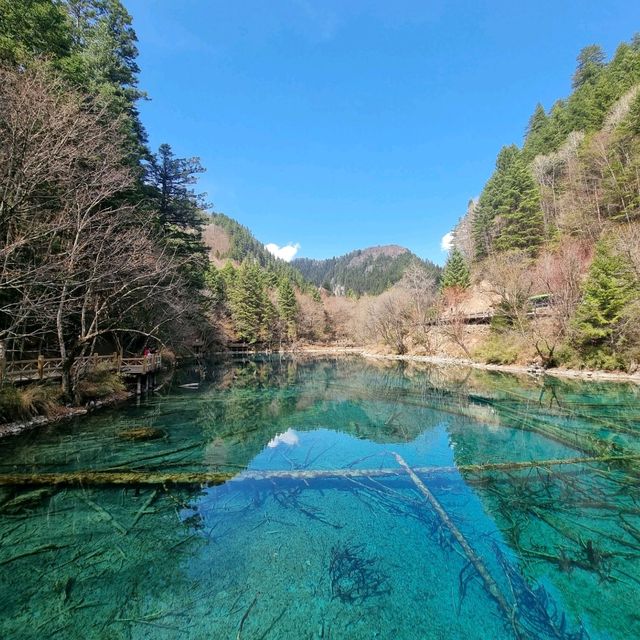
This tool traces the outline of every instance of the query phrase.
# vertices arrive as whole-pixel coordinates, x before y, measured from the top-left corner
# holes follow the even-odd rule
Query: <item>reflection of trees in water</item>
[[[560,471],[536,467],[526,472],[497,472],[478,474],[465,473],[465,480],[473,485],[477,494],[502,531],[508,543],[520,558],[521,570],[531,580],[549,576],[563,592],[576,593],[569,600],[584,601],[585,593],[591,592],[601,602],[597,612],[606,617],[613,606],[625,620],[621,627],[633,623],[636,602],[640,596],[640,486],[623,469],[613,469],[595,465],[565,467]],[[608,620],[592,620],[596,626],[608,627]]]
[[[416,397],[413,380],[405,374],[406,367],[396,366],[383,371],[373,369],[360,359],[319,360],[295,362],[290,359],[277,357],[263,360],[247,360],[234,363],[231,374],[217,374],[219,383],[199,398],[199,420],[207,437],[213,440],[232,440],[235,444],[251,443],[254,455],[275,435],[290,427],[302,429],[324,427],[380,442],[409,441],[434,422],[432,410]]]

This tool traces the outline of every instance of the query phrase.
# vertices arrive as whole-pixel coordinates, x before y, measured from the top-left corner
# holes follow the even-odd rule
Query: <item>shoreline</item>
[[[382,360],[415,362],[438,365],[448,365],[519,374],[542,376],[547,375],[564,378],[588,380],[632,382],[640,385],[640,373],[611,372],[599,370],[583,370],[562,368],[538,369],[534,371],[526,365],[504,365],[483,363],[468,359],[449,356],[401,355],[377,353],[369,351],[364,347],[313,346],[309,345],[290,351],[294,353],[306,353],[312,355],[359,355],[366,358]]]
[[[39,415],[27,420],[8,423],[0,424],[0,440],[7,437],[19,435],[25,432],[33,430],[39,427],[46,426],[78,417],[86,415],[100,409],[113,406],[126,401],[136,396],[135,391],[124,391],[93,402],[93,404],[81,407],[60,407],[59,411],[56,415],[46,416]]]
[[[450,356],[404,355],[377,353],[368,350],[364,347],[307,345],[279,352],[295,355],[326,356],[340,356],[355,355],[373,360],[399,361],[448,366],[468,367],[483,370],[504,372],[518,375],[541,376],[549,375],[554,377],[597,381],[622,382],[630,382],[640,385],[640,373],[609,372],[598,370],[583,370],[556,368],[534,370],[524,365],[503,365],[482,363],[468,359]],[[0,439],[21,434],[39,427],[65,421],[91,413],[102,408],[111,407],[135,397],[135,391],[126,391],[94,402],[91,406],[77,407],[61,407],[60,413],[50,416],[35,416],[28,420],[0,424]],[[220,355],[228,355],[233,352],[216,352]],[[254,354],[262,353],[257,350]]]

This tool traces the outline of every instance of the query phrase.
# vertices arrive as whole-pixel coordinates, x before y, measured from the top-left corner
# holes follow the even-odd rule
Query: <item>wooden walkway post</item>
[[[44,357],[41,353],[38,357],[37,365],[38,377],[40,381],[42,381],[44,377],[44,373],[45,359]]]

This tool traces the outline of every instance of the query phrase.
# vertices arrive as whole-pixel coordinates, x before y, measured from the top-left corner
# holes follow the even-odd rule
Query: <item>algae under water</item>
[[[530,378],[459,368],[368,362],[359,358],[299,359],[274,357],[233,360],[213,365],[197,389],[174,386],[143,401],[0,441],[0,477],[52,474],[86,478],[81,484],[0,485],[0,638],[372,639],[640,638],[640,391],[635,385]],[[197,474],[231,478],[222,483],[194,484]],[[132,473],[131,482],[110,485],[109,478]],[[99,472],[100,482],[86,481],[87,474]],[[149,433],[159,437],[131,438],[130,433]]]

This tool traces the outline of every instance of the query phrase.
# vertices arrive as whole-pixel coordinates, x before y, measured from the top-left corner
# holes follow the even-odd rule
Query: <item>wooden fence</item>
[[[110,355],[96,355],[79,358],[74,361],[72,373],[79,374],[100,368],[121,372],[126,375],[140,375],[159,370],[162,365],[161,354],[152,354],[134,357],[123,357],[118,352]],[[62,358],[46,358],[40,355],[37,359],[6,361],[0,360],[0,383],[7,381],[15,382],[32,381],[38,381],[62,377],[63,363]]]

